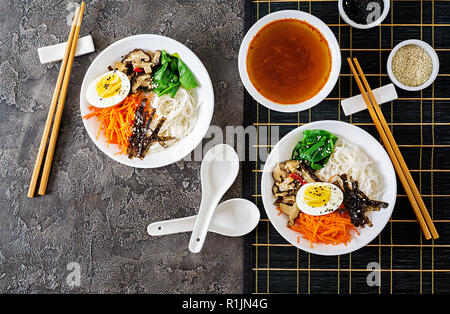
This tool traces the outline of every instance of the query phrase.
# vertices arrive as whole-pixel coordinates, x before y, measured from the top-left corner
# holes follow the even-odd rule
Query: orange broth
[[[324,87],[330,75],[332,62],[328,43],[322,34],[313,26],[303,21],[295,19],[282,19],[270,23],[262,28],[251,41],[247,57],[247,69],[250,80],[255,88],[267,99],[280,104],[296,104],[312,98]]]

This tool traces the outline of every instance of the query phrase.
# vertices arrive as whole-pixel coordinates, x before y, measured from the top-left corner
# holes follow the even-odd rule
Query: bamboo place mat
[[[284,240],[272,226],[265,213],[261,199],[260,182],[264,161],[260,159],[244,162],[244,196],[257,204],[261,212],[261,220],[254,232],[245,238],[246,248],[244,284],[246,292],[258,294],[283,293],[313,294],[320,293],[347,294],[370,293],[378,294],[415,293],[450,293],[450,287],[450,140],[450,38],[450,1],[391,1],[391,10],[381,25],[368,30],[361,30],[350,27],[339,17],[337,0],[317,1],[255,1],[248,0],[245,5],[245,32],[260,18],[271,12],[288,9],[300,10],[313,14],[328,24],[340,44],[342,55],[341,75],[333,91],[322,103],[309,110],[296,113],[281,113],[269,110],[251,98],[246,91],[244,99],[245,126],[257,126],[258,133],[267,132],[270,140],[270,127],[280,126],[280,138],[292,130],[311,121],[331,119],[345,121],[361,127],[379,140],[379,136],[367,111],[346,117],[340,106],[340,100],[359,93],[346,61],[346,57],[357,57],[369,79],[372,89],[390,83],[386,70],[386,62],[390,51],[399,42],[409,39],[423,39],[435,48],[440,60],[440,72],[434,84],[425,90],[417,92],[407,92],[397,88],[399,99],[380,106],[391,128],[439,232],[440,239],[425,241],[401,184],[399,184],[397,202],[392,216],[382,233],[367,246],[353,253],[340,256],[320,256],[301,251]],[[250,156],[265,155],[275,143],[258,143],[249,149]],[[369,286],[367,278],[374,274],[368,265],[379,264],[380,285]]]

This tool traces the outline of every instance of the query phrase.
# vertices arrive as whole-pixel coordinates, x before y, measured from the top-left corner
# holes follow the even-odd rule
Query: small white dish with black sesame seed
[[[383,0],[383,8],[379,17],[374,20],[366,24],[362,24],[355,21],[350,18],[346,11],[344,7],[344,0],[338,0],[338,9],[341,17],[346,23],[355,28],[362,29],[369,29],[374,27],[380,25],[387,16],[390,9],[390,0]],[[366,8],[368,16],[375,16],[376,18],[376,13],[373,6]]]
[[[417,91],[425,89],[435,81],[439,71],[439,59],[435,50],[427,43],[421,40],[411,39],[399,43],[390,53],[387,63],[387,70],[389,77],[394,84],[400,88],[409,91]]]

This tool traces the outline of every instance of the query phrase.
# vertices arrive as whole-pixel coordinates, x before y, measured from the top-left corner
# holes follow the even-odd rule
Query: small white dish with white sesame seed
[[[435,50],[427,43],[421,40],[412,39],[410,40],[406,40],[398,44],[391,52],[388,59],[387,64],[387,70],[389,77],[394,84],[400,88],[409,91],[418,91],[426,88],[432,84],[435,80],[438,74],[439,70],[439,59],[437,54]],[[393,67],[393,59],[397,52],[403,47],[408,45],[415,45],[425,50],[430,57],[432,62],[432,71],[428,79],[422,84],[418,86],[408,86],[400,82],[394,74]]]

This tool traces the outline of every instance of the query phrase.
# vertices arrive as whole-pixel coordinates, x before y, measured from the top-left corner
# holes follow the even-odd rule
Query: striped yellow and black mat
[[[333,91],[322,103],[309,110],[298,113],[281,113],[269,110],[245,94],[245,126],[256,126],[258,133],[265,132],[270,139],[271,127],[280,126],[280,138],[296,127],[312,121],[331,119],[345,121],[358,126],[371,133],[375,138],[379,138],[368,112],[361,112],[349,117],[345,116],[340,106],[340,100],[359,93],[345,59],[352,56],[358,57],[373,89],[391,82],[386,72],[386,62],[390,51],[399,42],[409,39],[422,39],[434,47],[440,58],[440,72],[434,84],[425,90],[417,92],[408,92],[398,89],[399,99],[381,106],[406,161],[430,211],[440,235],[440,239],[427,241],[422,237],[420,229],[403,189],[399,183],[397,202],[391,219],[380,235],[367,246],[353,253],[334,257],[319,256],[304,252],[291,245],[278,234],[267,218],[261,200],[260,181],[264,162],[263,158],[275,143],[270,141],[263,143],[259,141],[249,149],[248,156],[258,156],[257,161],[247,161],[244,165],[244,192],[246,197],[257,204],[261,212],[261,220],[255,231],[246,238],[246,270],[244,278],[246,292],[261,294],[272,293],[296,293],[305,294],[328,293],[349,294],[372,293],[376,294],[417,293],[450,293],[450,76],[450,1],[408,1],[392,0],[390,13],[380,26],[367,30],[361,30],[350,27],[339,17],[337,0],[317,1],[286,1],[247,0],[245,4],[246,31],[260,18],[272,12],[288,9],[300,10],[311,13],[329,25],[339,42],[343,58],[341,74]],[[380,271],[374,275],[372,267],[380,265]],[[379,275],[379,285],[373,285],[375,275]]]

